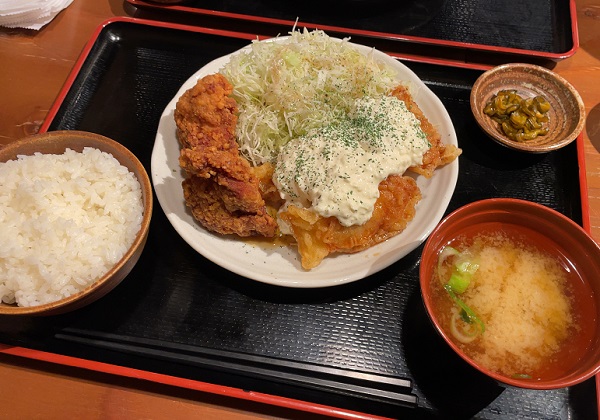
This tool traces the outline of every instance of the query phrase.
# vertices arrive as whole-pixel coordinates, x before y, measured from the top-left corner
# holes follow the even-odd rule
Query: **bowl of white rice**
[[[102,297],[112,290],[130,273],[142,253],[147,237],[153,206],[152,188],[147,172],[134,154],[118,142],[97,134],[80,131],[55,131],[35,135],[10,143],[0,149],[0,315],[54,315],[78,309]]]

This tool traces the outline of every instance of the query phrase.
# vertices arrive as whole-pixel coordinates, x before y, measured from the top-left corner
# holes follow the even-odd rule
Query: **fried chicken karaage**
[[[261,181],[246,159],[241,156],[235,138],[235,128],[237,121],[237,104],[231,97],[232,87],[222,75],[216,74],[199,79],[195,86],[184,93],[177,103],[174,117],[177,128],[177,137],[181,146],[179,162],[187,175],[183,183],[184,198],[194,217],[209,230],[223,234],[236,234],[243,237],[258,235],[273,237],[277,231],[277,222],[267,211],[261,192]]]

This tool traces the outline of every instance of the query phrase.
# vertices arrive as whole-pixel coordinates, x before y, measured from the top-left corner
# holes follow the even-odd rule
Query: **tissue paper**
[[[39,30],[53,19],[59,13],[71,4],[73,0],[0,0],[0,26],[12,28],[19,28]]]

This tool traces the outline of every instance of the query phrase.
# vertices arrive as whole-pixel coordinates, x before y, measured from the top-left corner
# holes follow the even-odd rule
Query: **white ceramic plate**
[[[415,217],[402,233],[365,251],[353,254],[330,255],[317,267],[309,271],[302,269],[296,247],[261,246],[235,238],[225,237],[209,232],[195,221],[185,205],[181,184],[183,177],[178,162],[180,148],[176,136],[174,113],[177,100],[185,91],[194,86],[199,78],[218,72],[230,59],[230,54],[210,62],[186,81],[165,109],[160,121],[151,160],[151,176],[160,205],[174,228],[189,245],[202,255],[217,264],[244,277],[279,286],[301,288],[311,288],[332,286],[358,280],[384,269],[417,248],[429,235],[442,218],[454,191],[458,175],[458,160],[438,170],[430,180],[421,176],[416,179],[422,194],[422,200],[418,203]],[[428,118],[440,132],[444,143],[457,145],[457,138],[450,118],[442,103],[412,71],[396,60],[383,53],[362,45],[352,44],[364,54],[373,53],[376,59],[386,63],[397,70],[399,82],[409,83],[413,97]],[[281,37],[272,41],[285,39]]]

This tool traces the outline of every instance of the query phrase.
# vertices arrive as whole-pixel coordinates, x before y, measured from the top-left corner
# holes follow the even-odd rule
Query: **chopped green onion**
[[[466,323],[472,323],[472,322],[467,313],[463,310],[461,310],[459,316],[460,314],[461,319]]]
[[[479,328],[480,332],[484,334],[485,328],[485,324],[481,320],[470,307],[465,304],[460,298],[458,298],[456,294],[450,285],[446,284],[444,288],[448,293],[453,300],[461,309],[466,315],[466,319],[469,319],[468,323],[472,323],[475,322]]]
[[[532,379],[531,375],[525,374],[515,374],[511,376],[516,379]]]
[[[464,293],[469,286],[472,275],[476,272],[479,267],[479,265],[468,260],[464,260],[458,257],[457,260],[452,271],[450,279],[447,282],[455,293],[460,294]],[[444,279],[441,279],[441,274],[443,263],[449,258],[455,256],[461,256],[461,253],[456,249],[450,246],[446,246],[439,255],[438,262],[438,275],[444,284]]]
[[[447,283],[452,289],[456,294],[461,294],[465,292],[469,285],[472,277],[479,267],[479,265],[475,263],[468,261],[463,261],[457,264],[456,264],[450,278]]]
[[[452,256],[459,255],[459,251],[454,248],[450,246],[445,246],[439,256],[438,261],[438,275],[440,275],[442,266],[445,260],[450,257]]]
[[[457,295],[465,292],[469,286],[472,277],[478,269],[479,265],[471,261],[460,258],[461,254],[458,250],[450,246],[446,246],[441,252],[438,259],[438,275],[443,284],[445,281],[442,277],[442,266],[447,259],[454,256],[458,256],[455,262],[449,279],[443,286],[457,306],[460,308],[460,312],[452,317],[451,328],[453,335],[460,341],[464,343],[470,342],[485,331],[485,325],[472,309],[463,302]],[[465,323],[470,325],[469,330],[464,332],[459,330],[457,323],[458,318],[461,318]]]
[[[465,292],[468,287],[470,283],[471,276],[463,276],[456,272],[453,272],[447,284],[456,294],[461,294]]]
[[[480,331],[477,325],[470,322],[468,318],[465,319],[465,313],[461,309],[460,313],[453,313],[450,324],[450,329],[453,336],[461,342],[466,344],[471,342],[475,340],[479,335]],[[459,320],[464,321],[459,329]]]
[[[456,265],[456,269],[459,273],[473,275],[478,270],[479,266],[479,264],[471,262],[472,261],[462,261]]]

